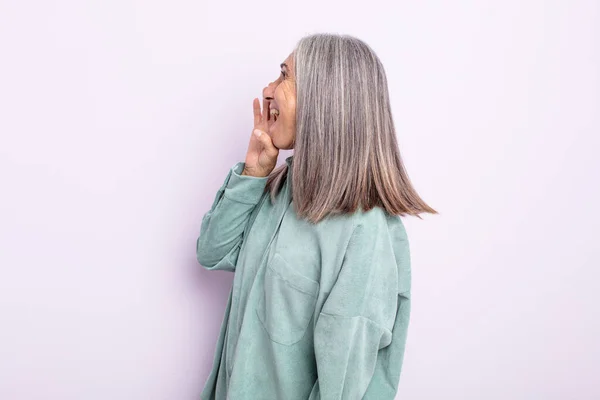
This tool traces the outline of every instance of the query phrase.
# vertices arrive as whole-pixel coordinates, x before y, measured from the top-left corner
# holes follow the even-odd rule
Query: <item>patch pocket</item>
[[[302,339],[313,315],[319,290],[319,283],[301,274],[292,268],[280,254],[276,253],[265,270],[264,279],[264,289],[260,297],[256,311],[259,319],[272,341],[286,345],[291,345]]]

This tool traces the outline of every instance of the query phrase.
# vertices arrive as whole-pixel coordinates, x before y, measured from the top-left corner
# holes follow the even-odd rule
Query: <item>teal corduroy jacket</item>
[[[398,389],[409,323],[411,275],[409,245],[406,232],[400,217],[389,215],[380,207],[343,215],[332,215],[315,224],[298,219],[293,207],[291,181],[293,155],[286,159],[289,174],[273,205],[264,191],[267,178],[241,175],[245,162],[239,162],[231,167],[210,208],[203,216],[196,249],[197,260],[205,269],[232,271],[234,277],[219,335],[212,367],[201,395],[202,400],[393,400]]]

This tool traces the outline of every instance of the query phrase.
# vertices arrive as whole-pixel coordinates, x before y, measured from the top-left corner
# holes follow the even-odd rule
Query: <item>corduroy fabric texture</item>
[[[231,167],[210,208],[203,217],[196,249],[198,262],[206,269],[232,271],[234,278],[218,339],[212,367],[201,395],[201,400],[393,400],[397,392],[404,355],[411,308],[411,275],[409,243],[401,217],[389,215],[380,207],[365,212],[361,210],[353,214],[329,216],[316,225],[298,219],[294,211],[290,187],[293,156],[286,158],[288,177],[274,205],[263,192],[267,178],[240,175],[245,163],[239,162]]]

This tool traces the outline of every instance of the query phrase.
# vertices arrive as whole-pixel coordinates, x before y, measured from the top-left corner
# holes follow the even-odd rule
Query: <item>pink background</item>
[[[207,211],[230,166],[243,160],[252,126],[252,101],[278,73],[279,66],[303,34],[322,31],[349,33],[367,41],[380,56],[388,73],[394,116],[407,169],[419,192],[441,215],[406,219],[413,259],[413,311],[398,399],[518,400],[599,399],[600,327],[597,293],[600,276],[599,248],[600,8],[598,1],[369,1],[237,2],[157,1],[4,1],[0,2],[0,394],[2,400],[160,400],[198,399],[212,362],[214,347],[233,275],[223,272],[209,273],[196,263],[194,251],[202,215]]]

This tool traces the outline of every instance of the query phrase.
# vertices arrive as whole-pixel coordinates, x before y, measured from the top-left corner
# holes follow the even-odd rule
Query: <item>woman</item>
[[[206,269],[236,272],[219,337],[213,367],[202,393],[201,399],[272,399],[276,400],[393,399],[397,392],[409,322],[411,276],[409,244],[400,216],[435,212],[415,192],[404,169],[398,149],[383,66],[369,45],[348,35],[316,34],[302,38],[281,66],[281,75],[263,90],[263,106],[254,98],[254,126],[245,160],[231,167],[209,210],[203,217],[197,244],[197,259]],[[280,148],[295,150],[281,167],[275,168]]]

